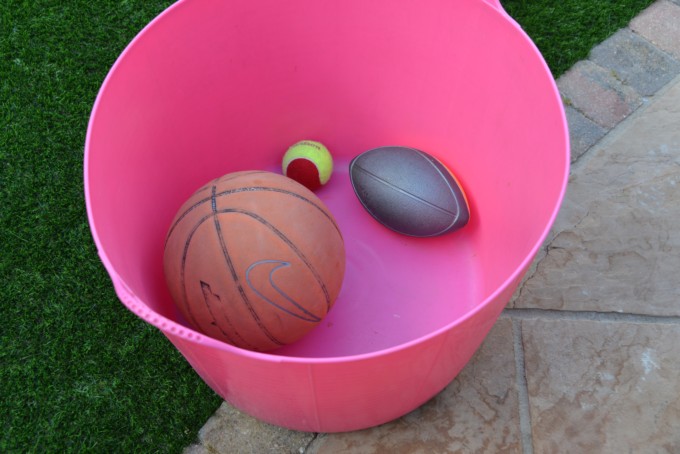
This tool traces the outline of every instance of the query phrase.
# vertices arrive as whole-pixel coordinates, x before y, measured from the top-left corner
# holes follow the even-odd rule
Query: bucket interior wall
[[[305,138],[323,141],[334,155],[336,169],[330,184],[318,193],[338,219],[347,246],[348,268],[343,291],[326,323],[298,344],[281,349],[280,354],[299,356],[339,356],[371,352],[416,339],[457,320],[491,296],[511,275],[526,264],[550,221],[562,190],[566,141],[561,108],[543,60],[525,36],[504,14],[481,1],[359,1],[328,2],[230,1],[205,0],[177,4],[149,26],[122,55],[103,86],[92,119],[88,145],[87,182],[92,223],[102,252],[130,291],[159,314],[183,324],[166,289],[162,269],[163,244],[170,221],[183,201],[208,180],[233,171],[255,169],[278,171],[282,154],[290,144]],[[383,145],[408,145],[435,155],[454,171],[469,197],[473,219],[463,230],[441,238],[412,240],[384,229],[363,212],[348,183],[347,164],[358,153]]]

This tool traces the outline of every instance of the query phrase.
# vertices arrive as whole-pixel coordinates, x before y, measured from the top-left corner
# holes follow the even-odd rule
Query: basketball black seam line
[[[193,325],[203,331],[205,330],[197,320],[193,313],[193,311],[188,303],[188,299],[186,287],[185,270],[186,258],[190,244],[194,234],[203,222],[201,221],[191,230],[185,244],[180,265],[180,284],[182,291],[182,303]],[[206,300],[206,304],[211,315],[214,321],[217,321]],[[216,326],[226,335],[226,334],[217,324]],[[205,217],[206,220],[210,218],[210,215]],[[230,336],[225,336],[231,340]],[[205,294],[204,299],[205,301]]]
[[[223,191],[217,194],[218,197],[251,191],[264,191],[277,192],[292,196],[304,201],[310,204],[320,211],[334,226],[340,235],[341,233],[339,228],[335,222],[324,209],[317,205],[312,201],[300,195],[293,192],[278,188],[265,187],[251,186],[253,187],[240,188]],[[211,200],[210,196],[200,200],[186,210],[177,220],[172,226],[168,235],[168,237],[176,225],[190,212],[197,208],[201,205]]]
[[[332,224],[342,239],[342,234],[334,219],[322,208],[317,205],[312,201],[304,197],[292,192],[278,188],[262,187],[249,187],[247,188],[241,188],[223,191],[217,194],[217,197],[220,197],[235,194],[248,191],[264,191],[277,192],[292,196],[312,205],[324,215]],[[212,197],[207,197],[200,200],[184,211],[171,226],[166,237],[164,248],[166,247],[170,237],[178,224],[192,211],[207,202],[212,201]]]
[[[203,330],[200,323],[199,324],[188,302],[185,274],[186,260],[190,244],[194,234],[202,224],[213,216],[212,212],[200,219],[190,232],[187,238],[183,252],[180,269],[180,283],[182,291],[182,302],[191,320],[196,327]],[[241,344],[251,348],[255,347],[248,342],[235,330],[234,334],[242,340]],[[225,314],[228,324],[233,325]],[[238,346],[238,343],[234,344]]]
[[[220,213],[235,212],[249,216],[266,226],[291,248],[295,254],[299,257],[312,273],[315,279],[321,288],[324,294],[326,300],[327,310],[330,310],[331,304],[330,294],[323,280],[310,261],[284,233],[279,230],[265,219],[255,213],[239,209],[226,209],[219,211]]]
[[[242,300],[256,323],[267,337],[274,343],[280,345],[284,345],[281,341],[276,338],[266,327],[250,302],[249,299],[244,290],[227,249],[223,234],[222,233],[215,202],[216,186],[213,186],[211,199],[213,199],[212,203],[213,209],[212,215],[220,244],[223,256],[231,273],[232,278],[237,286],[237,288]]]
[[[326,210],[309,199],[301,195],[294,192],[283,189],[277,188],[258,186],[252,186],[254,187],[243,188],[240,190],[231,190],[223,191],[217,194],[219,197],[240,192],[253,191],[265,191],[282,193],[299,199],[311,205],[324,215],[331,223],[342,238],[342,234],[334,219],[329,214]]]
[[[186,281],[185,274],[185,269],[188,251],[193,236],[203,222],[201,221],[190,231],[185,241],[182,256],[180,262],[180,285],[182,292],[182,297],[181,301],[194,326],[201,328],[199,323],[198,323],[188,302],[188,299],[185,281]]]
[[[330,309],[330,295],[323,280],[309,260],[286,235],[265,219],[252,212],[236,208],[219,209],[215,214],[212,213],[203,217],[199,222],[201,224],[213,216],[217,214],[236,213],[248,216],[254,219],[264,225],[268,228],[283,241],[288,245],[291,250],[297,255],[310,270],[324,293],[328,309]]]
[[[219,295],[213,293],[211,288],[209,284],[201,280],[200,283],[202,292],[206,306],[213,320],[212,324],[223,334],[232,345],[238,345],[238,343],[219,325],[216,317],[212,310],[206,294],[205,287],[209,290],[211,294],[221,302]],[[225,318],[230,327],[236,332],[235,328],[227,316]]]
[[[243,214],[252,218],[266,226],[276,234],[281,240],[285,242],[310,270],[324,293],[326,300],[327,310],[330,310],[330,295],[326,287],[318,273],[306,257],[292,242],[289,238],[266,220],[254,213],[239,209],[222,209],[212,213],[206,214],[193,227],[185,244],[185,248],[182,260],[181,273],[181,284],[183,292],[183,302],[190,316],[196,325],[200,327],[195,318],[187,302],[186,281],[184,277],[184,270],[189,244],[194,234],[203,223],[209,220],[218,214],[234,213]],[[233,263],[227,262],[231,272],[235,274],[235,269],[233,269]],[[249,310],[252,309],[246,295],[240,294],[246,297],[246,304]],[[238,281],[238,276],[236,276],[237,285],[240,292],[243,290]],[[235,332],[246,344],[251,345],[236,332]],[[255,322],[260,326],[258,317]]]

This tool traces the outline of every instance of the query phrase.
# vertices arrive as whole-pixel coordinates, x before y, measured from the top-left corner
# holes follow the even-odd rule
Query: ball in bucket
[[[320,142],[309,140],[303,140],[291,146],[284,155],[282,165],[283,174],[292,179],[298,182],[311,190],[315,190],[326,184],[330,179],[333,169],[333,162],[331,154],[325,146]]]
[[[455,231],[466,225],[470,217],[470,210],[466,195],[454,174],[440,161],[432,155],[413,148],[400,146],[387,146],[366,151],[352,160],[349,168],[351,184],[359,200],[367,211],[379,222],[395,232],[417,237],[432,237]]]
[[[247,171],[228,174],[210,182],[195,192],[179,209],[168,231],[164,254],[164,269],[168,288],[179,310],[189,324],[204,334],[242,348],[257,351],[268,351],[298,340],[316,326],[331,309],[341,289],[345,267],[345,252],[343,238],[334,218],[322,201],[309,190],[285,176],[263,171]]]

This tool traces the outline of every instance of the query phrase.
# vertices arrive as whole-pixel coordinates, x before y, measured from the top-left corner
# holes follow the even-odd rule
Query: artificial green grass
[[[177,452],[194,441],[198,430],[219,405],[220,399],[201,381],[169,341],[155,329],[133,316],[118,302],[93,245],[86,218],[82,179],[83,146],[89,114],[99,86],[116,57],[137,32],[171,2],[165,1],[3,1],[0,8],[0,150],[2,198],[0,216],[0,297],[2,318],[0,364],[2,430],[0,452],[155,452]]]
[[[0,452],[177,452],[195,440],[197,431],[218,406],[221,400],[201,381],[170,343],[157,331],[121,306],[99,261],[87,226],[82,183],[83,146],[89,114],[99,86],[120,51],[148,21],[172,2],[168,1],[42,0],[3,0],[0,4],[0,290],[2,328],[0,332],[0,410],[3,419]],[[591,47],[624,25],[652,0],[507,0],[502,3],[537,43],[556,77],[585,55]]]
[[[555,77],[558,77],[579,60],[587,58],[590,49],[626,25],[643,9],[655,1],[653,0],[501,0],[504,8],[522,27],[538,47]]]

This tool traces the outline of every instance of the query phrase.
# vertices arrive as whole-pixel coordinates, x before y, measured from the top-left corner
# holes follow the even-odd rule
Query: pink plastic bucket
[[[85,148],[85,190],[90,223],[99,253],[121,300],[132,312],[160,329],[181,352],[210,387],[236,407],[267,422],[297,430],[330,432],[353,430],[384,423],[414,409],[443,389],[466,364],[511,296],[547,234],[564,195],[569,167],[568,135],[563,109],[553,79],[538,50],[496,1],[470,0],[443,1],[345,0],[341,2],[259,0],[186,0],[173,5],[142,31],[121,55],[103,84],[92,113]],[[213,178],[232,171],[251,169],[278,170],[284,149],[301,138],[323,141],[335,156],[336,169],[330,183],[318,192],[336,217],[345,239],[348,261],[343,289],[330,315],[305,339],[268,355],[242,350],[194,332],[178,314],[164,284],[162,261],[164,237],[175,211],[196,188]],[[418,148],[439,158],[454,171],[468,194],[473,219],[463,230],[439,238],[413,239],[386,230],[365,212],[351,190],[347,163],[361,152],[388,144]]]

